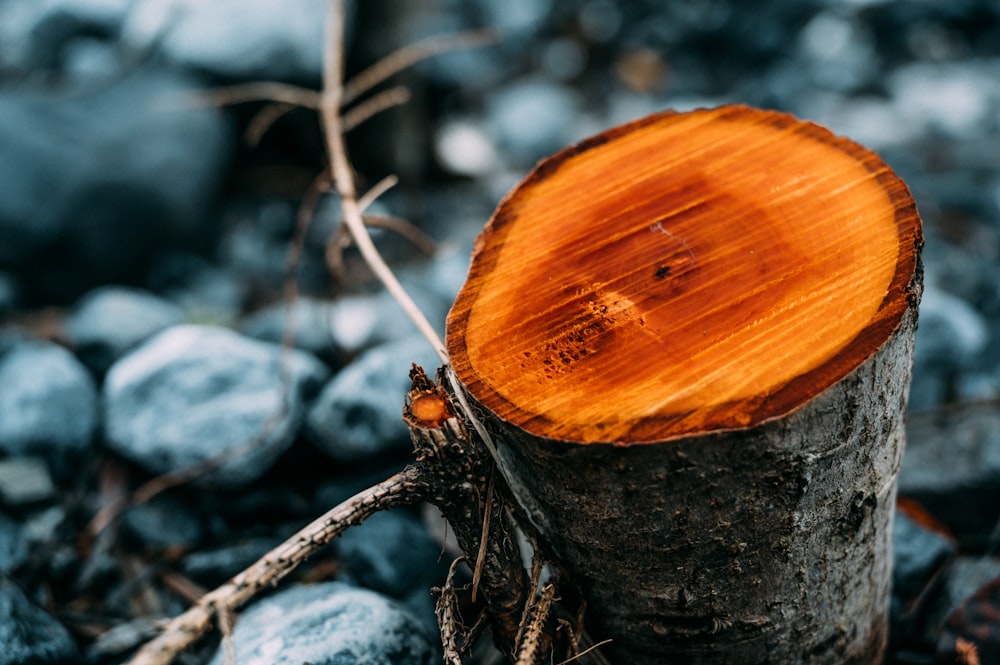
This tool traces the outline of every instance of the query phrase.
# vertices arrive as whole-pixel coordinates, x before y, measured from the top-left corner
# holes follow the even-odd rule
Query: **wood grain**
[[[448,349],[456,374],[477,401],[505,421],[539,437],[577,443],[661,442],[698,433],[749,428],[789,413],[832,386],[870,357],[895,331],[909,306],[921,239],[916,209],[905,186],[875,154],[818,126],[783,114],[739,106],[680,114],[662,113],[606,132],[546,159],[502,201],[477,243],[468,278],[448,319]]]

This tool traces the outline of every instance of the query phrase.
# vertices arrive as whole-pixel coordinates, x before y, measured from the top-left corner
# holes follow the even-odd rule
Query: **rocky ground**
[[[333,280],[322,262],[325,239],[340,226],[335,201],[321,204],[299,260],[296,351],[284,360],[279,347],[287,320],[282,287],[299,199],[324,162],[318,125],[308,111],[286,113],[255,145],[245,141],[260,103],[221,109],[192,103],[193,92],[263,78],[316,86],[320,76],[323,0],[163,0],[0,0],[0,664],[120,663],[162,616],[174,615],[322,511],[406,464],[410,444],[399,416],[410,362],[433,366],[435,357],[349,249],[345,254],[345,280]],[[390,232],[376,232],[379,245],[431,320],[440,326],[466,269],[472,239],[502,195],[540,157],[600,129],[658,110],[738,102],[794,112],[872,147],[909,183],[924,219],[926,281],[897,518],[892,664],[951,663],[967,641],[977,645],[981,663],[1000,662],[1000,138],[1000,6],[991,0],[803,0],[794,2],[547,0],[370,0],[352,8],[348,68],[355,72],[396,47],[439,32],[491,26],[502,36],[496,46],[440,56],[397,77],[414,93],[411,103],[373,120],[351,135],[350,148],[363,182],[398,173],[402,184],[379,201],[379,212],[411,220],[441,245],[430,259]],[[442,583],[448,562],[426,513],[396,509],[373,518],[315,556],[290,585],[250,608],[237,624],[239,662],[334,663],[339,652],[386,663],[423,664],[439,659],[430,586]],[[147,481],[228,453],[224,466],[140,503],[96,532],[94,518]],[[185,662],[208,662],[216,646],[207,642]],[[276,657],[274,635],[290,646]],[[322,641],[309,628],[323,623]]]

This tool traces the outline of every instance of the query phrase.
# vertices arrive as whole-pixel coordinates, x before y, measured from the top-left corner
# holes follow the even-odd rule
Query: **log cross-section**
[[[919,217],[907,188],[875,154],[810,122],[740,106],[682,113],[662,113],[607,131],[546,159],[502,201],[477,243],[468,277],[448,318],[447,344],[454,372],[495,432],[504,473],[524,508],[585,591],[592,637],[614,639],[608,650],[617,663],[869,663],[884,649],[889,563],[889,534],[921,281]]]

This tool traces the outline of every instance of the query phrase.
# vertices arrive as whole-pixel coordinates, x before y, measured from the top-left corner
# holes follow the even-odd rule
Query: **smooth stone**
[[[17,307],[20,297],[20,289],[14,276],[6,272],[0,271],[0,317],[11,312]]]
[[[331,327],[331,315],[336,306],[336,301],[330,302],[308,297],[302,296],[297,298],[291,312],[294,329],[293,343],[295,347],[309,352],[331,363],[339,360],[340,348],[337,344]],[[243,334],[255,339],[280,344],[284,341],[289,323],[289,309],[284,302],[279,302],[251,313],[240,322],[239,329]]]
[[[56,490],[47,464],[39,458],[27,457],[12,457],[0,460],[0,499],[6,506],[17,507],[28,506],[48,501],[55,496]]]
[[[215,108],[169,108],[169,99],[181,100],[199,87],[199,80],[181,74],[144,68],[104,85],[60,94],[24,85],[0,91],[0,182],[5,183],[0,203],[0,269],[10,270],[20,279],[26,301],[69,302],[96,285],[112,282],[139,283],[144,279],[153,256],[167,247],[193,245],[205,236],[208,211],[228,163],[233,139],[225,116]]]
[[[163,252],[154,263],[150,271],[150,288],[180,308],[188,320],[197,322],[228,326],[235,322],[243,308],[247,293],[247,284],[237,274],[198,255],[183,251]]]
[[[1000,623],[996,620],[1000,612],[1000,574],[978,589],[973,595],[962,602],[947,618],[944,631],[938,643],[937,654],[939,661],[943,663],[970,662],[968,658],[968,645],[973,645],[979,663],[1000,663]],[[964,651],[965,659],[961,660],[955,657]]]
[[[86,34],[115,32],[134,0],[48,0],[41,2],[34,0],[4,0],[0,5],[0,68],[27,71],[57,67],[66,57],[65,51],[69,49]]]
[[[497,90],[488,100],[486,117],[491,135],[496,136],[500,147],[506,156],[513,157],[517,165],[529,166],[539,159],[581,138],[575,128],[574,119],[580,118],[581,102],[570,90],[556,83],[539,78],[529,78],[505,85]]]
[[[888,78],[889,91],[897,110],[899,122],[911,123],[921,128],[922,133],[942,132],[951,137],[967,137],[981,131],[993,112],[995,100],[1000,93],[1000,83],[995,74],[1000,64],[998,58],[944,63],[917,63],[905,65],[895,70]]]
[[[0,658],[0,665],[65,665],[79,660],[78,650],[68,631],[53,617],[30,601],[20,588],[4,576],[0,576]]]
[[[431,640],[418,619],[404,606],[375,592],[336,582],[293,586],[255,603],[242,612],[233,632],[236,661],[242,665],[404,665],[428,665],[439,660]],[[224,654],[220,648],[211,665],[224,665]]]
[[[491,137],[484,127],[473,120],[447,120],[438,129],[434,142],[435,152],[439,163],[451,173],[472,177],[479,176],[486,176],[500,168],[500,160]]]
[[[99,635],[86,649],[85,656],[88,663],[101,663],[110,661],[113,657],[119,659],[111,662],[125,662],[125,656],[146,642],[155,638],[161,633],[162,619],[155,617],[138,617],[122,623],[118,623]]]
[[[521,39],[531,37],[536,35],[544,30],[553,11],[554,0],[477,0],[473,3],[478,6],[480,11],[484,17],[484,24],[490,26],[509,39]]]
[[[219,263],[248,283],[255,292],[277,296],[283,294],[289,271],[289,250],[296,230],[298,209],[294,202],[283,198],[263,197],[246,197],[230,202],[223,213],[227,221],[225,234],[220,237],[217,253]],[[339,224],[340,214],[336,207],[339,202],[334,196],[320,204],[306,234],[302,253],[298,256],[294,270],[300,293],[309,295],[328,294],[333,288],[331,275],[325,259],[325,247],[329,236]]]
[[[932,641],[936,641],[945,625],[948,618],[962,603],[970,598],[982,587],[1000,576],[1000,560],[992,557],[981,557],[963,556],[955,559],[950,566],[940,592],[934,599],[928,612],[925,629]]]
[[[381,345],[363,353],[333,377],[314,402],[307,417],[306,432],[309,438],[332,458],[341,464],[360,464],[410,449],[408,430],[402,420],[404,398],[410,387],[409,373],[412,363],[416,363],[432,373],[440,361],[423,337],[411,337]]]
[[[15,570],[27,561],[29,554],[29,549],[22,525],[4,514],[0,513],[0,574],[8,574]],[[0,480],[0,487],[4,482]]]
[[[899,496],[913,499],[938,520],[947,525],[962,542],[982,542],[1000,520],[1000,407],[989,403],[969,406],[942,413],[909,418],[907,426],[907,449],[902,461],[899,474]]]
[[[77,302],[64,324],[64,334],[79,358],[98,376],[103,376],[113,363],[127,352],[155,334],[173,325],[184,322],[184,314],[180,308],[146,291],[126,286],[104,286],[91,291]]]
[[[188,548],[198,545],[204,531],[198,516],[184,503],[168,495],[159,495],[148,501],[130,508],[122,516],[122,527],[137,540],[147,547],[161,550],[176,546],[184,546]]]
[[[395,299],[385,291],[370,294],[341,296],[329,305],[327,324],[331,337],[342,354],[349,356],[383,344],[413,336],[416,328]],[[442,298],[422,287],[414,287],[412,283],[403,285],[413,300],[439,333],[443,330],[445,317],[450,301],[446,304]]]
[[[144,467],[150,473],[160,474],[186,469],[210,459],[227,456],[221,466],[194,481],[204,487],[234,488],[245,486],[262,476],[296,438],[307,403],[329,372],[317,358],[296,349],[285,355],[279,346],[252,340],[228,329],[202,325],[180,325],[163,331],[118,361],[108,373],[104,386],[106,436],[108,448]],[[287,357],[289,386],[282,386],[281,358]]]
[[[65,348],[48,342],[30,341],[15,346],[0,358],[0,451],[10,455],[30,455],[43,457],[58,471],[70,464],[70,458],[81,455],[90,448],[98,422],[98,394],[94,381],[85,367]]]
[[[122,38],[127,45],[142,50],[153,48],[164,58],[175,64],[226,79],[247,80],[319,80],[321,72],[326,4],[323,0],[256,0],[252,3],[236,0],[169,0],[160,2],[135,3],[124,24]]]
[[[348,579],[364,587],[401,599],[421,587],[426,592],[431,584],[441,549],[418,518],[403,510],[377,512],[362,523],[347,530],[335,542],[339,560]]]
[[[181,571],[196,582],[211,587],[217,586],[251,565],[282,542],[273,538],[255,537],[218,548],[195,551],[185,556],[181,563]]]
[[[897,511],[895,515],[893,534],[893,578],[890,614],[893,630],[893,641],[917,637],[919,620],[928,594],[928,587],[933,584],[939,571],[955,555],[955,547],[948,539],[923,527],[905,514]]]
[[[796,64],[808,71],[813,85],[826,90],[832,90],[843,93],[852,93],[869,85],[880,73],[875,56],[875,45],[864,21],[851,17],[846,17],[836,11],[825,11],[817,14],[802,28],[799,38],[800,57]]]
[[[986,318],[967,302],[931,284],[924,290],[919,309],[920,318],[915,351],[915,363],[943,363],[952,367],[969,365],[982,353],[989,341],[989,330]]]

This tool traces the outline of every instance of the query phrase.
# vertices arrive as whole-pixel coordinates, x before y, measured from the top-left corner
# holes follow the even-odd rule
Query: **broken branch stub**
[[[504,199],[476,244],[469,275],[448,318],[447,343],[454,371],[496,436],[502,472],[528,515],[584,591],[591,637],[614,640],[601,650],[615,663],[871,663],[884,651],[890,574],[890,529],[921,282],[921,225],[906,187],[875,154],[816,125],[779,113],[736,106],[657,115],[599,134],[544,161]]]

